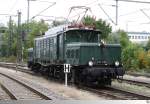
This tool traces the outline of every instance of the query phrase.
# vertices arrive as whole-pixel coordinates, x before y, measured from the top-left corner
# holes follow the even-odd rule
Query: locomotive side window
[[[79,50],[76,50],[75,54],[76,52],[76,58],[79,58]]]
[[[74,56],[74,50],[71,50],[71,58],[75,57]]]
[[[70,50],[67,50],[66,54],[67,58],[70,58]]]
[[[40,57],[40,41],[38,39],[38,47],[36,47],[38,52],[37,55],[39,59]]]

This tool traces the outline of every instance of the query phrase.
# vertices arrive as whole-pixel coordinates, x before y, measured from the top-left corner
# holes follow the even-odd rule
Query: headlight
[[[119,66],[119,62],[117,60],[115,63],[115,66]]]
[[[93,66],[93,62],[91,61],[90,60],[88,64],[90,65],[88,66]]]
[[[100,43],[105,44],[105,41],[103,40],[100,41],[102,42]]]

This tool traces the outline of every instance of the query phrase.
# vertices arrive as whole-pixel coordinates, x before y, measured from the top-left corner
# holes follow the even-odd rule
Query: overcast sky
[[[148,18],[148,16],[150,17],[150,3],[148,4],[139,3],[135,3],[119,1],[118,6],[119,10],[118,17],[118,24],[119,25],[115,26],[101,9],[98,4],[100,4],[105,11],[114,22],[116,22],[115,19],[116,12],[115,9],[115,1],[113,0],[38,0],[34,1],[30,1],[30,18],[34,16],[46,8],[51,4],[47,2],[56,2],[56,5],[53,6],[41,14],[42,15],[50,16],[63,17],[67,17],[69,13],[69,8],[73,6],[86,6],[91,8],[92,12],[89,11],[87,14],[91,15],[95,15],[97,19],[101,18],[105,20],[113,26],[113,30],[120,28],[125,30],[132,31],[145,31],[150,32],[150,18]],[[13,14],[17,14],[17,10],[20,10],[22,13],[22,22],[26,22],[25,21],[27,18],[27,0],[0,0],[0,14]],[[73,20],[74,18],[75,20],[79,17],[77,16],[73,16],[79,13],[81,14],[83,11],[79,10],[75,10],[70,14],[69,19]],[[0,15],[0,23],[4,23],[8,22],[9,19],[8,16],[2,16]],[[54,19],[51,17],[43,17],[39,16],[34,19],[36,20],[40,19],[42,18],[46,20],[50,19]],[[13,17],[13,20],[17,21],[17,17]],[[149,0],[137,0],[140,1],[145,1],[150,2]],[[82,13],[81,18],[83,15]],[[144,10],[144,14],[143,12]]]

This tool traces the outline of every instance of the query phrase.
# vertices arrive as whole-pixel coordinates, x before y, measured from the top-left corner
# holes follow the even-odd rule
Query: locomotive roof
[[[27,48],[28,52],[32,52],[33,50],[33,48],[28,48],[28,50]]]
[[[94,31],[100,32],[100,31],[95,29],[95,30],[94,29],[84,28],[68,28],[69,25],[67,24],[68,25],[64,24],[66,25],[62,25],[55,27],[54,27],[45,32],[45,35],[41,37],[35,38],[35,40],[38,40],[43,39],[49,37],[53,37],[59,35],[61,33],[66,32],[72,30],[81,30],[85,31],[83,30],[90,31]]]
[[[75,42],[73,43],[72,43],[66,45],[72,47],[75,46],[100,46],[100,43],[83,43],[79,42]],[[120,44],[105,44],[105,47],[121,47]]]

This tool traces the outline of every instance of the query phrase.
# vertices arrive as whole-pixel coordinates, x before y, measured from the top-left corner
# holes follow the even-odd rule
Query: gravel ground
[[[69,99],[76,100],[92,100],[109,99],[107,98],[102,96],[101,98],[100,96],[95,94],[88,91],[82,90],[80,90],[74,87],[67,87],[62,84],[54,82],[42,77],[43,76],[36,76],[21,72],[5,68],[0,67],[0,71],[7,72],[10,74],[11,73],[21,77],[31,82],[36,83],[51,90],[51,91],[55,91],[54,92],[59,94]]]
[[[23,99],[29,100],[38,99],[36,100],[42,99],[40,96],[35,93],[31,91],[27,88],[13,80],[2,75],[0,75],[0,82],[6,86],[12,93],[13,91],[13,93],[17,98],[18,99],[23,100],[21,99],[25,100]]]
[[[128,75],[124,75],[124,77],[125,79],[129,79],[137,81],[147,82],[150,83],[150,78],[142,76],[135,77],[135,76]]]
[[[54,82],[42,77],[43,76],[36,76],[21,72],[5,68],[0,67],[0,71],[3,71],[8,72],[14,74],[34,83],[40,84],[40,85],[49,89],[69,99],[78,100],[91,100],[110,99],[102,96],[101,98],[100,96],[95,94],[88,91],[82,90],[80,90],[74,87],[68,86],[70,87],[65,87],[64,84],[62,84]],[[134,91],[138,93],[143,94],[150,95],[150,89],[146,87],[142,86],[138,86],[125,83],[120,83],[116,81],[113,81],[112,86],[114,86],[122,88],[126,90],[129,90]],[[144,77],[143,76],[137,77],[131,76],[129,75],[125,75],[124,78],[128,79],[132,79],[141,81],[145,81],[150,82],[150,78]]]
[[[126,83],[120,83],[117,81],[113,81],[112,84],[112,86],[121,88],[122,89],[127,90],[141,94],[150,96],[150,88],[148,88],[143,86],[139,86]]]
[[[10,96],[5,92],[1,86],[0,87],[0,100],[11,100]]]
[[[134,91],[135,92],[145,95],[149,95],[150,97],[150,88],[142,86],[135,85],[126,83],[120,83],[117,81],[113,81],[112,86],[114,86],[122,88],[126,90]],[[123,79],[124,78],[130,80],[132,80],[144,82],[150,83],[150,78],[142,76],[136,76],[138,77],[129,75],[124,75]]]

